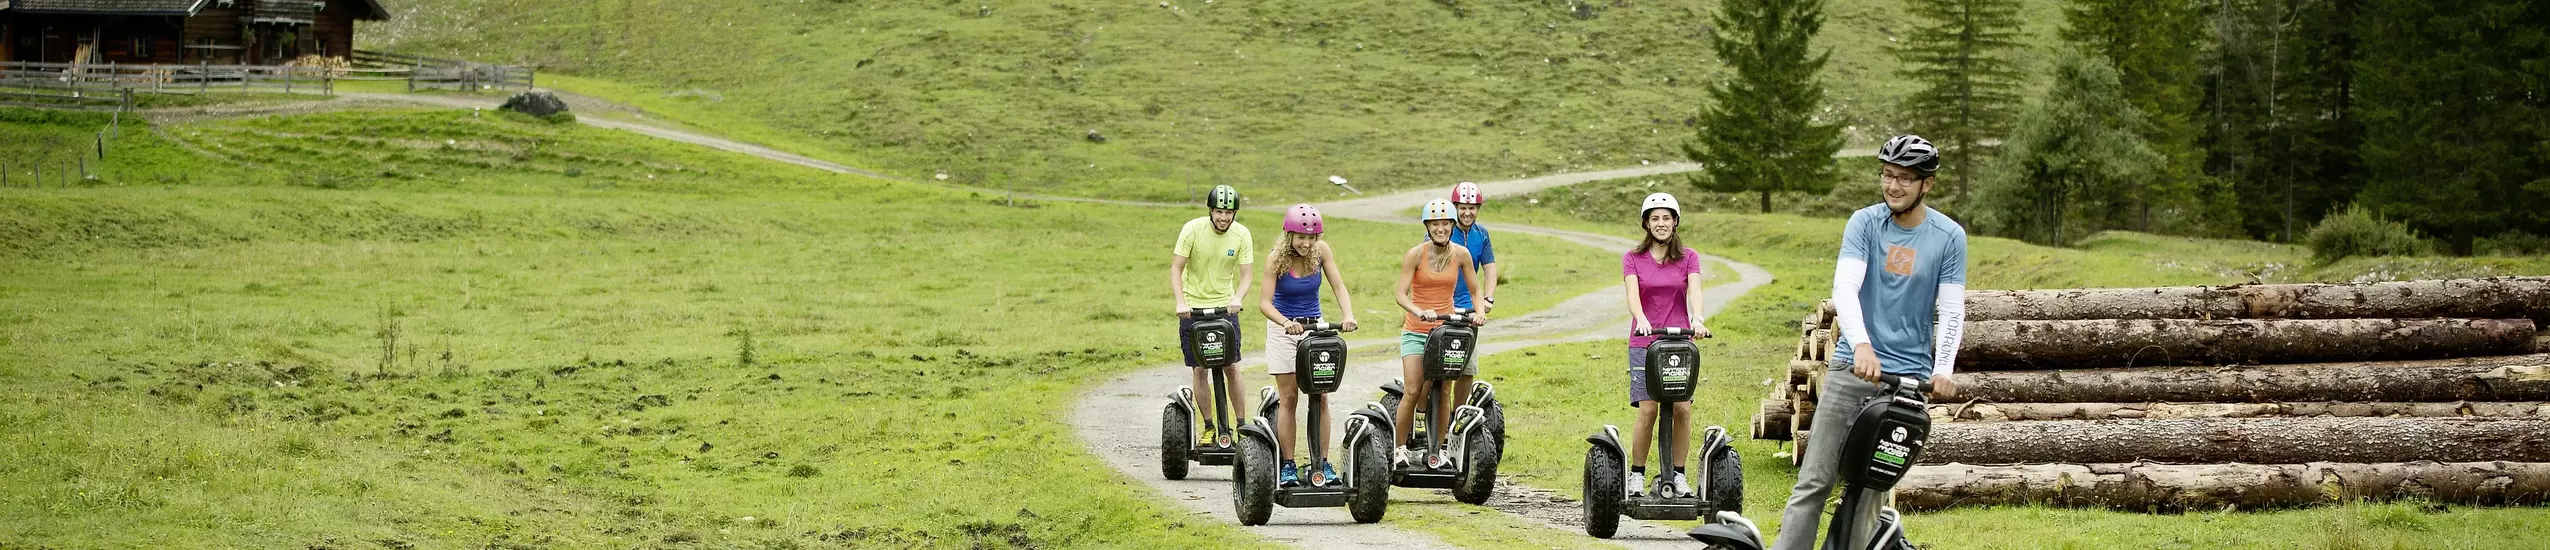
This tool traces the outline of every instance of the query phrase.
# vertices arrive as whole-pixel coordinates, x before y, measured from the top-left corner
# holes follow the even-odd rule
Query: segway
[[[1235,361],[1240,350],[1237,328],[1228,308],[1202,308],[1191,311],[1195,321],[1187,328],[1190,350],[1197,359],[1198,367],[1207,369],[1213,426],[1217,427],[1209,442],[1199,442],[1193,424],[1198,412],[1194,388],[1182,387],[1169,395],[1170,401],[1164,409],[1161,436],[1161,468],[1165,479],[1180,480],[1185,478],[1191,463],[1207,465],[1228,465],[1234,462],[1237,451],[1234,444],[1237,412],[1230,409],[1224,373]]]
[[[1741,512],[1742,480],[1740,460],[1724,427],[1710,426],[1703,432],[1697,464],[1691,470],[1703,473],[1695,494],[1677,495],[1668,490],[1669,471],[1656,477],[1658,488],[1636,497],[1626,496],[1624,484],[1628,468],[1626,448],[1616,426],[1607,425],[1586,439],[1592,444],[1585,458],[1582,500],[1586,533],[1599,538],[1610,538],[1616,533],[1620,515],[1643,520],[1691,520],[1710,516],[1719,511]],[[1650,396],[1658,405],[1655,436],[1657,465],[1663,465],[1671,454],[1670,445],[1677,428],[1672,415],[1673,405],[1689,401],[1693,392],[1693,372],[1699,363],[1698,347],[1692,340],[1693,331],[1683,328],[1667,328],[1639,333],[1658,337],[1649,345],[1643,373]]]
[[[1341,479],[1331,479],[1322,484],[1305,483],[1294,487],[1278,487],[1277,433],[1267,417],[1281,413],[1275,386],[1262,388],[1259,415],[1240,427],[1239,459],[1233,473],[1235,507],[1242,525],[1262,525],[1268,521],[1273,505],[1294,508],[1347,506],[1353,519],[1360,524],[1381,521],[1386,510],[1390,460],[1387,422],[1375,424],[1375,416],[1360,411],[1346,419]],[[1306,433],[1311,449],[1311,465],[1315,466],[1326,459],[1325,408],[1327,395],[1338,389],[1346,368],[1348,346],[1338,334],[1342,326],[1313,319],[1297,319],[1307,330],[1296,355],[1296,369],[1309,409]]]
[[[1392,484],[1402,487],[1451,489],[1456,500],[1470,504],[1484,504],[1494,491],[1496,469],[1501,459],[1501,441],[1491,426],[1490,411],[1497,409],[1491,384],[1478,382],[1467,401],[1451,410],[1445,436],[1441,440],[1429,429],[1435,418],[1445,418],[1434,396],[1449,395],[1454,381],[1463,376],[1475,354],[1476,335],[1473,317],[1468,309],[1457,309],[1451,314],[1441,316],[1443,323],[1431,331],[1421,358],[1421,370],[1429,387],[1429,398],[1417,407],[1407,421],[1414,422],[1410,442],[1423,445],[1426,452],[1406,467],[1393,470]],[[1383,388],[1388,395],[1383,403],[1367,404],[1367,411],[1377,411],[1381,419],[1392,422],[1398,402],[1405,397],[1397,380]],[[1447,468],[1431,468],[1432,459],[1446,452],[1444,443],[1449,441]]]
[[[1910,380],[1894,375],[1881,375],[1878,392],[1862,402],[1842,450],[1840,469],[1844,483],[1840,511],[1854,510],[1862,503],[1864,489],[1881,492],[1891,490],[1916,462],[1925,443],[1930,421],[1925,409],[1931,385],[1928,381]],[[1909,550],[1913,548],[1903,533],[1898,512],[1890,506],[1881,506],[1866,540],[1849,540],[1857,528],[1855,514],[1836,512],[1822,546],[1823,550]],[[1767,546],[1756,526],[1731,510],[1717,513],[1719,521],[1695,527],[1688,534],[1714,550],[1761,550]]]

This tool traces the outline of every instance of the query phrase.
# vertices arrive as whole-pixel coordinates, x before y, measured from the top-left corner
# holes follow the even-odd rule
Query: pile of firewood
[[[2485,505],[2550,503],[2550,276],[2381,283],[1968,292],[1968,326],[1957,362],[1958,397],[1931,405],[1933,433],[1917,467],[1896,489],[1899,507],[1914,510],[1966,506],[2024,504],[2154,511],[2305,506],[2354,499],[2405,499]],[[1802,321],[1799,352],[1753,420],[1753,438],[1804,442],[1814,426],[1815,393],[1837,344],[1828,303]]]

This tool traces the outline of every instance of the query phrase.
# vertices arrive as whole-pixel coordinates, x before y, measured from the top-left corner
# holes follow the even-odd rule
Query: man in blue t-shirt
[[[1814,548],[1819,518],[1837,476],[1842,449],[1857,412],[1855,405],[1875,394],[1880,373],[1931,380],[1939,397],[1953,396],[1956,388],[1950,377],[1962,332],[1967,238],[1960,224],[1921,202],[1932,187],[1939,160],[1935,147],[1916,135],[1895,136],[1878,151],[1884,202],[1853,213],[1843,232],[1832,292],[1843,353],[1835,353],[1819,389],[1818,403],[1797,482],[1787,504],[1773,550],[1808,550]],[[1883,493],[1863,495],[1859,509],[1835,511],[1858,519],[1847,548],[1865,548]]]
[[[1477,295],[1478,306],[1473,303],[1473,293],[1466,281],[1456,282],[1454,305],[1458,308],[1487,312],[1493,309],[1495,289],[1498,282],[1498,269],[1489,232],[1476,223],[1478,211],[1483,204],[1483,192],[1478,184],[1464,181],[1456,185],[1451,198],[1457,213],[1456,223],[1450,236],[1451,243],[1462,245],[1470,251],[1475,270],[1483,284]]]

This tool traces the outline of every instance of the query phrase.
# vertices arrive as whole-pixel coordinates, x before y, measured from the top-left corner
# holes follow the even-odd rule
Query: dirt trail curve
[[[1125,374],[1100,383],[1075,404],[1070,421],[1093,454],[1128,477],[1142,482],[1199,516],[1230,521],[1228,467],[1200,467],[1184,481],[1167,481],[1157,473],[1157,414],[1170,390],[1190,383],[1184,366],[1168,363]],[[1546,311],[1496,320],[1483,331],[1482,354],[1491,355],[1539,345],[1605,339],[1627,324],[1621,288],[1608,285],[1601,290],[1572,298]],[[1268,525],[1245,528],[1259,536],[1307,548],[1450,548],[1434,536],[1387,525],[1355,525],[1343,508],[1278,510]],[[913,181],[765,147],[667,127],[583,115],[577,121],[590,126],[620,130],[827,171],[902,181]],[[1581,532],[1579,505],[1563,493],[1521,486],[1503,479],[1489,507],[1557,529]],[[1488,197],[1511,197],[1551,187],[1609,179],[1694,171],[1700,167],[1689,163],[1668,163],[1624,169],[1561,174],[1481,184]],[[1443,193],[1438,189],[1423,189],[1321,204],[1328,215],[1414,225],[1403,212]],[[1357,400],[1342,395],[1331,404],[1337,415],[1379,397],[1378,387],[1398,375],[1398,362],[1394,357],[1351,366],[1345,387],[1371,389]],[[1704,254],[1703,259],[1733,266],[1740,280],[1707,288],[1705,314],[1714,315],[1733,300],[1772,280],[1770,273],[1756,266]],[[1624,518],[1619,535],[1612,542],[1631,547],[1687,547],[1691,543],[1676,529]],[[1607,251],[1625,250],[1636,243],[1623,237],[1520,225],[1490,223],[1497,232],[1547,235]],[[459,108],[494,108],[496,101],[460,97],[393,94],[343,94],[354,100],[418,103]],[[1394,490],[1393,502],[1451,503],[1446,491]],[[1184,205],[1036,195],[1036,199],[1155,207]],[[577,109],[618,108],[597,100],[561,93]],[[1360,349],[1395,341],[1388,338],[1356,338],[1349,343]],[[1387,321],[1373,332],[1387,332]],[[1247,383],[1263,385],[1252,376]]]

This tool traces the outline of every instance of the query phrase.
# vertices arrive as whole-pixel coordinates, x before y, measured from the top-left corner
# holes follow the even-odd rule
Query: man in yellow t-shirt
[[[1189,329],[1195,320],[1192,309],[1226,307],[1234,314],[1240,309],[1253,275],[1254,246],[1250,231],[1235,220],[1240,199],[1235,189],[1226,185],[1218,185],[1207,194],[1208,216],[1192,220],[1183,227],[1174,247],[1170,268],[1170,282],[1179,320],[1180,347],[1186,366],[1200,367],[1189,340]],[[1237,369],[1223,369],[1231,411],[1243,411]],[[1199,392],[1208,388],[1205,369],[1195,368],[1193,372],[1194,388]],[[1210,434],[1216,431],[1209,418],[1198,424],[1200,433]],[[1240,361],[1234,349],[1233,363]],[[1234,344],[1245,339],[1233,338]]]

